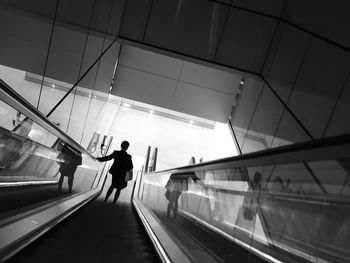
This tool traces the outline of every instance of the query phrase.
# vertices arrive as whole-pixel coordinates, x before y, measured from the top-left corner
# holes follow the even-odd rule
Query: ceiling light
[[[242,79],[240,82],[240,85],[244,85],[244,81]]]
[[[127,107],[131,107],[131,105],[127,103],[123,103],[123,106]]]
[[[155,112],[152,110],[148,111],[152,114]]]
[[[52,88],[55,88],[55,84],[52,84]]]
[[[190,120],[189,123],[192,124],[193,124],[193,120]]]

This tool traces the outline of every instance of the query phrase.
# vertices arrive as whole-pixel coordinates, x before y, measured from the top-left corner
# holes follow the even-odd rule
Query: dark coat
[[[82,157],[80,152],[73,151],[69,146],[65,145],[64,145],[59,155],[58,159],[63,159],[64,161],[60,163],[60,167],[59,172],[60,170],[61,175],[69,177],[74,177],[75,172],[78,166],[82,165]]]
[[[111,167],[109,171],[112,175],[112,186],[118,189],[122,189],[126,187],[127,186],[127,182],[125,180],[126,172],[127,172],[133,169],[133,165],[131,157],[127,152],[123,151],[114,151],[113,153],[107,156],[97,158],[98,160],[102,162],[114,159],[113,165]]]

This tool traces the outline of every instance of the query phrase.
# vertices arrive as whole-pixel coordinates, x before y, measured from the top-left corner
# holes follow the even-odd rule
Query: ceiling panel
[[[152,73],[166,77],[175,79],[179,78],[182,61],[181,60],[162,55],[133,47],[124,45],[122,48],[122,50],[118,64],[143,71]]]
[[[144,50],[134,47],[123,45],[118,63],[115,89],[111,92],[116,95],[181,112],[216,121],[225,122],[234,102],[234,97],[237,91],[242,76],[235,74],[205,66],[187,62],[167,56]]]
[[[52,46],[58,48],[79,54],[83,53],[84,46],[86,39],[86,34],[78,31],[59,26],[56,26],[54,32],[52,40]]]
[[[72,24],[77,25],[86,29],[90,27],[90,23],[91,17],[95,12],[94,7],[94,1],[92,0],[60,0],[59,3],[57,14],[57,19],[61,21],[66,21]]]
[[[93,35],[90,34],[87,39],[85,54],[96,59],[98,58],[104,49],[103,50],[103,46],[105,39],[102,38],[97,36]],[[85,40],[86,42],[86,34],[85,36]],[[107,56],[104,57],[107,58]],[[85,42],[83,43],[85,44]]]
[[[178,111],[186,113],[204,118],[226,123],[234,101],[234,96],[229,95],[218,92],[211,90],[180,82],[179,82],[174,98],[172,109]]]
[[[285,1],[277,0],[263,0],[265,1],[257,0],[235,0],[232,4],[239,6],[252,10],[279,17],[283,8]]]
[[[308,44],[311,38],[306,34],[290,26],[284,26],[280,27],[276,34],[274,42],[278,42],[278,48],[275,48],[274,56],[270,55],[271,66],[266,67],[263,74],[270,82],[270,84],[274,82],[284,83],[284,84],[289,86],[293,84],[302,64],[304,55],[307,50]]]
[[[158,106],[168,108],[170,108],[173,96],[176,86],[176,81],[168,78],[164,78],[159,76],[147,73],[119,65],[117,71],[115,84],[113,85],[112,94],[130,99],[139,101]]]
[[[111,13],[117,11],[113,8],[115,3],[115,2],[119,2],[121,1],[95,1],[94,16],[92,21],[92,25],[91,27],[101,32],[106,32],[108,29],[110,23],[109,19],[110,20],[112,15],[115,16],[115,14]]]
[[[72,52],[71,51],[57,48],[51,48],[50,53],[50,59],[47,64],[46,72],[46,76],[50,78],[73,84],[78,80],[79,70],[82,58],[80,54]]]
[[[45,60],[47,52],[46,46],[41,45],[35,42],[27,41],[21,38],[15,37],[8,35],[1,35],[0,48],[0,64],[30,72],[42,75],[44,68],[45,64]]]
[[[350,61],[350,54],[339,49],[334,49],[328,44],[319,40],[313,40],[311,45],[300,70],[295,85],[295,89],[308,93],[323,97],[335,101],[344,84],[344,81],[349,77]]]
[[[48,46],[50,38],[52,26],[51,24],[41,20],[36,19],[30,16],[24,16],[18,12],[14,12],[1,6],[0,11],[0,25],[1,39],[4,34],[7,34],[21,38],[25,40],[31,41],[36,43],[43,44]]]
[[[125,10],[124,7],[127,1],[123,0],[116,0],[114,1],[113,2],[113,7],[112,7],[110,20],[108,25],[108,29],[106,31],[110,34],[114,35],[118,35],[120,33],[120,29],[122,21],[124,10]]]
[[[37,0],[26,1],[20,0],[0,0],[1,5],[5,5],[20,9],[39,14],[44,16],[53,17],[55,12],[56,2],[57,1]],[[1,9],[3,8],[2,6]]]
[[[334,2],[328,1],[310,0],[306,1],[300,0],[294,0],[292,1],[286,1],[286,7],[284,8],[283,17],[287,20],[295,24],[340,44],[350,47],[350,38],[349,29],[350,25],[349,6],[349,0],[339,0]]]
[[[218,50],[216,61],[225,64],[251,71],[256,72],[260,71],[264,62],[265,57],[272,38],[273,34],[278,23],[276,20],[248,13],[240,10],[232,9]]]
[[[191,1],[154,1],[151,14],[149,20],[145,40],[147,42],[164,47],[195,56],[206,58],[208,57],[209,42],[211,31],[214,29],[220,28],[223,23],[224,19],[223,13],[215,13],[212,8],[217,5],[209,1],[195,0]],[[216,9],[228,10],[228,7],[220,5]],[[223,18],[213,21],[214,13],[217,18]],[[211,23],[213,23],[214,28],[211,27]]]
[[[204,87],[218,91],[231,94],[235,94],[237,91],[241,77],[238,75],[215,69],[200,65],[187,62],[184,62],[181,72],[180,81],[195,85]]]
[[[44,70],[46,56],[47,54],[47,49],[50,37],[51,28],[51,24],[36,19],[32,17],[22,16],[19,14],[8,9],[0,7],[0,33],[1,37],[0,46],[0,64],[38,74],[42,74]]]
[[[123,11],[122,18],[120,33],[121,35],[135,40],[143,40],[145,32],[148,17],[151,6],[152,6],[153,0],[145,0],[141,1],[137,0],[126,0],[125,3],[125,7]]]

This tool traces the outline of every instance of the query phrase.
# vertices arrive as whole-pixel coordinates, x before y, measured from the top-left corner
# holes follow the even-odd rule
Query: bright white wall
[[[205,161],[232,156],[237,154],[230,132],[226,124],[216,123],[215,129],[210,129],[201,127],[140,111],[124,107],[120,107],[110,134],[114,136],[115,140],[113,147],[119,149],[120,143],[124,140],[128,140],[130,144],[129,152],[133,155],[138,166],[143,164],[145,154],[148,146],[158,147],[158,165],[157,170],[186,165],[189,163],[191,157],[194,156],[198,162],[202,156]],[[141,163],[138,159],[142,159]]]

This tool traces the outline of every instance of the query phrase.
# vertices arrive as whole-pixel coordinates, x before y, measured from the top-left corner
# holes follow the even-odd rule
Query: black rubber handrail
[[[281,154],[291,153],[295,153],[307,150],[314,150],[321,149],[326,147],[339,146],[343,145],[350,144],[350,134],[341,135],[325,138],[299,143],[269,149],[251,153],[210,161],[197,164],[178,167],[164,170],[160,171],[152,172],[152,174],[165,173],[163,172],[177,171],[181,173],[182,170],[201,168],[205,167],[210,170],[210,166],[228,163],[228,162],[241,161],[255,159],[272,156],[277,156]],[[300,160],[301,163],[306,160]]]

